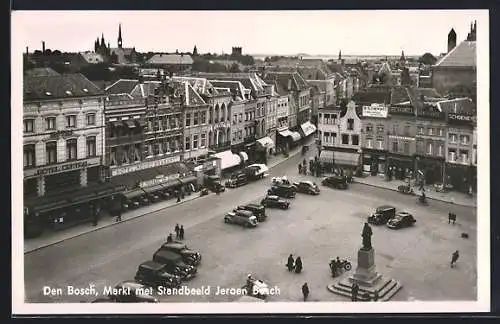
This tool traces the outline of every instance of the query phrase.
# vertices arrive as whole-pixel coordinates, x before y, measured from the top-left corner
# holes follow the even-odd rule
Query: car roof
[[[259,204],[255,203],[248,203],[250,204],[240,205],[240,207],[243,207],[258,208],[263,208],[263,206]]]
[[[180,242],[174,242],[170,243],[165,243],[161,246],[166,247],[171,247],[177,249],[183,249],[187,246],[184,243]]]
[[[408,212],[404,211],[401,211],[397,213],[397,216],[410,216],[412,215]]]
[[[274,199],[278,199],[280,198],[276,195],[269,195],[265,198]]]
[[[247,215],[249,216],[254,214],[250,211],[244,210],[238,210],[237,213],[240,214]]]
[[[182,257],[176,253],[171,251],[163,250],[159,249],[155,254],[159,256],[171,259],[181,259]]]
[[[307,180],[305,181],[301,181],[298,183],[303,183],[313,185],[315,184],[311,181]]]
[[[375,209],[380,210],[395,209],[395,207],[390,205],[383,205],[378,207]]]
[[[139,265],[139,268],[144,268],[152,270],[160,270],[164,268],[164,265],[161,264],[153,261],[145,261]]]

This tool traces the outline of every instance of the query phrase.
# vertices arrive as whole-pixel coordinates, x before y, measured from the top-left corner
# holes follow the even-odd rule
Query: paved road
[[[354,184],[346,191],[323,188],[320,196],[297,195],[289,211],[268,209],[269,219],[253,230],[223,223],[223,214],[234,205],[259,200],[264,194],[271,179],[265,179],[217,196],[211,195],[143,217],[82,236],[25,255],[25,293],[27,302],[76,302],[92,300],[94,296],[43,296],[42,287],[64,288],[68,285],[84,288],[93,283],[100,292],[104,286],[133,278],[138,264],[151,258],[176,223],[184,224],[187,244],[204,255],[197,277],[186,283],[191,288],[211,286],[211,294],[206,296],[163,296],[161,301],[235,301],[239,296],[214,295],[217,286],[235,288],[242,286],[248,272],[280,289],[280,295],[270,297],[269,301],[300,301],[300,286],[307,280],[311,291],[310,301],[346,301],[327,291],[326,285],[332,282],[328,267],[329,258],[337,255],[348,258],[355,263],[356,253],[361,243],[360,233],[366,216],[378,205],[389,203],[413,213],[418,220],[415,227],[394,232],[384,227],[374,227],[372,240],[376,253],[376,263],[379,271],[402,282],[404,288],[395,296],[394,300],[472,300],[476,298],[476,209],[442,203],[433,201],[430,207],[417,206],[414,197],[404,196],[392,191]],[[303,157],[297,156],[272,169],[271,176],[287,175],[296,179],[296,165]],[[288,273],[284,264],[289,253],[302,256],[305,271],[299,275]],[[449,269],[450,254],[457,249],[461,251],[457,268]],[[458,216],[456,226],[447,225],[447,211],[455,212]],[[466,240],[460,238],[460,232],[469,232],[470,238]]]

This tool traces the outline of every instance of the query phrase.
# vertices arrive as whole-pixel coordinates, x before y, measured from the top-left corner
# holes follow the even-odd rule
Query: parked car
[[[183,280],[187,280],[192,278],[196,275],[197,271],[196,267],[186,264],[183,260],[182,256],[176,253],[171,251],[167,251],[159,249],[154,253],[153,257],[153,261],[165,265],[166,267],[165,269],[170,273],[179,276]]]
[[[159,192],[152,192],[147,194],[147,198],[151,203],[155,203],[161,201],[162,199],[162,198]]]
[[[375,225],[383,225],[385,224],[392,218],[396,215],[396,208],[392,206],[388,205],[385,205],[377,207],[374,213],[368,217],[368,223]]]
[[[124,303],[158,303],[158,300],[153,296],[147,293],[150,289],[150,288],[142,284],[132,281],[124,281],[115,286],[107,297],[113,302]]]
[[[172,274],[168,272],[165,265],[152,261],[145,261],[139,265],[134,279],[138,282],[142,284],[154,287],[163,286],[169,288],[176,288],[180,287],[182,281],[180,277]]]
[[[225,191],[225,187],[221,182],[221,180],[219,176],[213,175],[209,175],[211,176],[207,176],[205,180],[205,186],[210,190],[217,193],[219,192],[223,192]]]
[[[241,225],[245,227],[256,227],[258,224],[257,216],[256,218],[251,211],[243,210],[235,210],[237,211],[228,212],[224,217],[224,222],[230,224],[236,224]]]
[[[301,181],[299,182],[295,182],[294,185],[297,189],[297,192],[302,193],[313,195],[318,195],[320,194],[320,190],[316,183],[315,183],[311,181]]]
[[[347,178],[344,176],[333,175],[325,178],[321,182],[323,186],[326,186],[331,188],[342,189],[347,189],[348,185]]]
[[[243,170],[247,175],[250,180],[254,180],[261,179],[267,176],[269,171],[268,167],[264,164],[252,164],[248,166]]]
[[[398,229],[406,227],[410,227],[412,226],[416,223],[416,219],[410,213],[406,212],[399,212],[399,213],[388,221],[387,226],[389,228],[394,229]]]
[[[266,207],[274,208],[289,209],[290,205],[290,202],[278,196],[274,195],[267,195],[261,202],[262,205]]]
[[[267,191],[268,195],[275,195],[284,198],[295,198],[296,194],[296,190],[294,186],[292,185],[287,185],[281,184],[283,185],[274,185]]]
[[[184,243],[180,241],[174,241],[170,243],[164,243],[160,248],[161,250],[170,251],[174,252],[181,255],[185,263],[189,265],[196,266],[200,264],[202,257],[200,253],[191,249]]]
[[[236,207],[233,211],[242,210],[246,210],[252,212],[259,222],[262,222],[266,220],[267,216],[265,212],[265,208],[263,205],[257,204],[248,204],[246,205],[241,205]]]
[[[248,183],[248,178],[246,174],[244,173],[236,173],[238,174],[233,174],[230,179],[226,181],[226,187],[235,188],[244,185]]]

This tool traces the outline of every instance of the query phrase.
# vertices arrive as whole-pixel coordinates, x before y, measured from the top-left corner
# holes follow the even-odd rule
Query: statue
[[[368,223],[365,222],[362,233],[362,238],[363,238],[362,242],[363,246],[362,249],[364,250],[368,250],[372,249],[371,241],[371,237],[373,233],[371,228]]]

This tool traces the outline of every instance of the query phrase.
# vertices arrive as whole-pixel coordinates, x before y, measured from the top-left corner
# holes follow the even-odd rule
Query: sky
[[[122,24],[123,47],[135,47],[138,52],[156,51],[161,52],[192,51],[195,44],[199,53],[230,53],[233,45],[243,47],[243,54],[274,54],[291,55],[302,53],[313,55],[337,55],[340,49],[344,55],[400,55],[402,50],[407,55],[421,55],[426,52],[436,55],[447,51],[447,35],[451,28],[455,29],[458,42],[466,39],[472,21],[478,20],[478,28],[488,28],[485,19],[481,27],[481,19],[487,11],[471,10],[456,10],[440,11],[436,10],[372,11],[16,11],[12,12],[12,38],[18,38],[15,43],[28,46],[30,52],[41,48],[43,40],[47,48],[70,52],[91,51],[95,40],[103,33],[106,41],[113,47],[117,46],[118,24]]]

